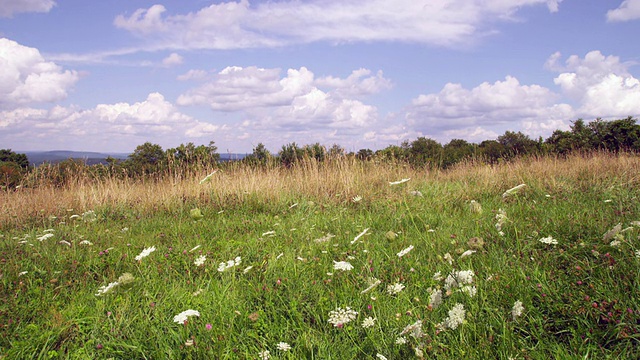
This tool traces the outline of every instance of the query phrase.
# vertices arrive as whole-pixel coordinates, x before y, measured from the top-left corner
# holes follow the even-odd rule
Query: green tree
[[[520,132],[516,132],[506,131],[505,134],[498,137],[497,141],[504,146],[505,150],[505,155],[510,158],[517,156],[526,155],[531,154],[538,153],[540,149],[539,142],[533,140],[528,136]]]
[[[133,153],[129,155],[125,163],[126,168],[133,174],[138,175],[147,175],[157,173],[165,169],[166,165],[166,157],[165,153],[160,145],[147,142],[138,146],[137,146]]]
[[[287,167],[291,167],[296,163],[304,157],[304,151],[294,142],[282,146],[281,150],[278,154],[279,159],[281,164]]]
[[[465,159],[470,158],[474,155],[475,146],[472,144],[462,139],[452,139],[448,144],[444,145],[443,150],[443,158],[442,167],[447,168]]]
[[[419,138],[410,143],[409,152],[409,163],[415,167],[422,167],[426,166],[431,167],[438,167],[442,165],[443,149],[441,144],[431,138],[420,137]]]
[[[502,159],[506,152],[505,146],[495,140],[486,140],[481,142],[478,147],[480,155],[483,159],[489,163],[493,164],[499,162],[500,159]]]
[[[371,160],[374,154],[374,152],[370,149],[366,148],[368,149],[360,149],[356,154],[356,158],[360,160],[367,161]]]
[[[314,143],[316,144],[305,145],[302,150],[303,150],[305,156],[309,158],[312,158],[320,162],[324,161],[326,154],[326,148],[318,143]]]
[[[17,164],[21,168],[25,170],[29,168],[29,162],[28,158],[26,154],[22,154],[16,153],[10,149],[0,149],[0,162],[11,162]]]

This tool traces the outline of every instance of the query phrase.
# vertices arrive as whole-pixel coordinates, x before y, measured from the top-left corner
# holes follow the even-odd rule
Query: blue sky
[[[261,142],[276,153],[286,143],[340,145],[352,152],[362,148],[378,149],[425,135],[444,144],[457,137],[472,142],[494,139],[508,130],[524,132],[533,138],[549,136],[556,129],[566,130],[578,117],[590,121],[598,117],[609,119],[640,116],[640,50],[636,41],[640,30],[640,0],[272,0],[172,1],[0,0],[0,147],[19,151],[66,150],[129,152],[147,140],[171,148],[183,143],[207,144],[213,139],[221,152],[246,153]]]

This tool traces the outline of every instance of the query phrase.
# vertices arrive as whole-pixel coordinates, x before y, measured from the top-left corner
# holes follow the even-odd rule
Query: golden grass
[[[520,183],[550,189],[576,191],[595,186],[612,186],[637,187],[640,183],[640,158],[635,155],[594,153],[563,158],[548,157],[528,158],[492,166],[467,162],[445,171],[416,170],[402,164],[379,162],[363,162],[348,158],[319,163],[311,159],[291,168],[255,168],[236,163],[223,166],[208,183],[200,185],[199,181],[209,172],[205,168],[201,173],[190,175],[173,174],[163,179],[146,181],[110,178],[95,182],[86,177],[79,177],[63,188],[44,186],[0,192],[0,228],[19,226],[45,219],[52,215],[63,216],[72,212],[77,214],[105,206],[130,208],[144,212],[170,210],[196,204],[223,208],[250,198],[266,201],[307,198],[325,202],[346,201],[357,195],[370,200],[399,193],[388,182],[412,177],[408,189],[422,188],[437,184],[455,184],[469,199],[486,191],[498,193]]]

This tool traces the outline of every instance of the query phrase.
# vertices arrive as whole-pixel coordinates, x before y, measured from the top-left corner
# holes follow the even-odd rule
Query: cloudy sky
[[[547,137],[556,129],[566,130],[574,119],[612,119],[640,115],[640,49],[637,38],[640,33],[640,0],[192,0],[101,0],[0,0],[0,147],[21,151],[44,150],[70,150],[128,152],[147,141],[171,148],[183,143],[207,144],[213,139],[221,152],[245,153],[261,142],[276,153],[286,143],[340,145],[352,152],[362,148],[379,149],[424,135],[444,144],[457,137],[472,142],[496,138],[507,130],[524,132],[534,138]]]

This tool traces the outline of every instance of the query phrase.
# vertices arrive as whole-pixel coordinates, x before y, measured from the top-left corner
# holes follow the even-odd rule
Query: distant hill
[[[17,151],[17,153],[22,153],[26,155],[31,165],[36,166],[42,165],[44,163],[55,163],[70,159],[74,159],[83,161],[88,165],[103,164],[107,164],[106,159],[110,157],[121,160],[126,160],[130,154],[126,153],[110,153],[88,152],[59,150],[55,151],[33,151],[21,152]],[[227,153],[223,154],[220,154],[220,161],[229,161],[240,160],[244,158],[246,154]]]

